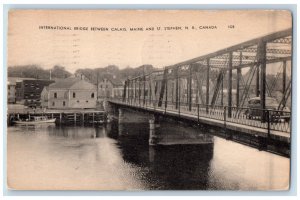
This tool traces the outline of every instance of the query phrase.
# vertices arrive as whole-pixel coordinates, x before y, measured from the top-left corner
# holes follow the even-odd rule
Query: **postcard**
[[[120,190],[137,191],[160,190],[200,190],[284,191],[290,188],[292,102],[291,98],[292,82],[293,32],[291,12],[286,10],[56,10],[44,9],[39,10],[11,9],[8,16],[7,61],[7,187],[12,190]]]

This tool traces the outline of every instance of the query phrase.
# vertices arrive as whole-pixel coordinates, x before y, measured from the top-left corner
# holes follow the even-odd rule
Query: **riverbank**
[[[73,113],[78,112],[82,113],[91,112],[95,111],[95,112],[99,111],[103,111],[104,113],[104,109],[103,108],[85,109],[73,109],[75,108],[69,109],[71,108],[65,109],[55,109],[37,108],[32,108],[25,106],[21,104],[8,104],[7,107],[7,114],[33,114],[38,113],[36,114],[45,113]]]

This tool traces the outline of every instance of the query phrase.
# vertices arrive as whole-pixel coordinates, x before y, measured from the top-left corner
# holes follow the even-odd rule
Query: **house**
[[[7,80],[7,102],[10,103],[16,103],[19,98],[17,98],[20,93],[20,89],[21,83],[24,80],[33,80],[33,78],[29,78],[15,77],[8,77]]]
[[[48,108],[48,100],[49,86],[45,86],[42,91],[41,94],[41,107],[46,108]]]
[[[124,87],[124,85],[121,80],[111,75],[105,75],[103,78],[99,79],[98,86],[98,96],[100,99],[107,98],[121,98],[123,93]]]
[[[13,99],[12,94],[14,89],[15,91],[15,102],[23,104],[27,106],[40,106],[40,96],[44,86],[48,86],[50,84],[54,82],[55,81],[50,80],[36,79],[32,78],[14,77],[8,77],[8,83],[9,81],[8,88],[10,93],[11,99]],[[11,86],[11,85],[15,85],[16,86]]]
[[[45,87],[41,95],[42,97],[42,105],[50,109],[78,109],[96,108],[96,99],[97,101],[96,94],[97,90],[95,85],[77,77],[70,77],[62,80],[58,80],[54,83],[50,84],[49,87]]]
[[[16,103],[16,84],[17,83],[13,82],[8,81],[7,84],[7,103]]]

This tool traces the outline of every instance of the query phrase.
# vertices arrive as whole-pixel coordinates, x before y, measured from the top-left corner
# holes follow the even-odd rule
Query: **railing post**
[[[180,117],[180,96],[179,98],[178,105],[179,103],[178,109],[178,113]]]
[[[226,106],[224,106],[224,127],[226,131]]]
[[[199,103],[197,103],[197,119],[199,125]]]
[[[268,126],[268,133],[267,137],[270,138],[270,121],[271,119],[270,110],[267,110],[267,116],[268,122],[267,120]]]

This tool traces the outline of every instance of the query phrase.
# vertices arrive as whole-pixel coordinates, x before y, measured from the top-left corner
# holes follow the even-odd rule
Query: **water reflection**
[[[148,146],[149,125],[147,120],[142,119],[137,123],[133,123],[132,118],[130,122],[119,123],[115,121],[104,126],[90,127],[43,126],[8,127],[8,171],[9,183],[17,188],[34,189],[39,186],[43,189],[82,189],[135,190],[158,189],[169,190],[192,189],[278,189],[288,185],[289,169],[289,159],[255,149],[207,134],[205,130],[200,130],[183,125],[170,122],[162,122],[159,129],[160,141],[165,145]],[[187,145],[179,145],[177,141],[184,141]]]
[[[143,175],[143,181],[152,189],[206,189],[209,169],[209,163],[213,156],[213,147],[212,136],[208,137],[204,137],[202,136],[198,138],[198,144],[182,145],[159,145],[154,147],[148,145],[148,136],[147,131],[149,131],[147,123],[142,124],[130,123],[122,124],[122,131],[131,130],[129,134],[125,138],[122,133],[118,140],[122,152],[123,158],[126,162],[132,163],[139,167],[150,172]],[[170,134],[179,134],[171,129]],[[195,137],[199,136],[198,132]],[[163,133],[168,134],[169,132],[165,132]]]
[[[180,145],[168,146],[150,147],[150,168],[153,173],[160,184],[160,189],[167,189],[171,188],[176,189],[207,189],[208,183],[210,162],[213,156],[213,144],[208,144],[204,145]]]

